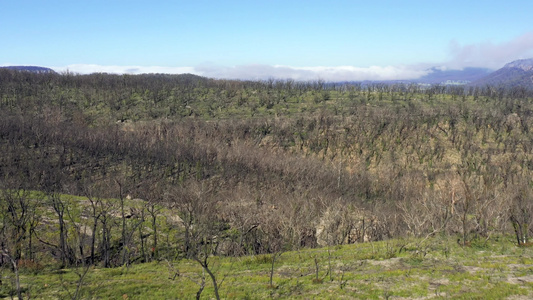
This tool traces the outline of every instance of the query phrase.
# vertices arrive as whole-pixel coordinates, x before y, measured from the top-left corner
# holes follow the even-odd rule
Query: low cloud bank
[[[276,66],[258,64],[240,65],[231,67],[211,64],[194,67],[128,66],[106,66],[91,64],[77,64],[64,67],[54,67],[53,69],[59,72],[69,72],[81,74],[87,74],[99,72],[103,73],[122,74],[134,74],[157,73],[177,74],[188,73],[194,74],[211,78],[228,79],[255,80],[262,80],[271,78],[278,79],[291,79],[301,81],[315,80],[336,81],[388,80],[404,80],[415,79],[427,74],[427,69],[410,66],[385,66],[387,67],[373,66],[364,68],[349,66],[327,67],[297,67],[274,65]]]
[[[420,70],[407,66],[391,66],[383,67],[375,66],[364,68],[349,66],[327,67],[302,67],[259,65],[242,65],[233,67],[215,66],[201,66],[194,69],[198,71],[204,76],[216,78],[249,79],[266,79],[270,78],[285,79],[291,79],[304,81],[321,79],[327,81],[351,81],[374,80],[401,80],[414,79],[429,73],[425,70]]]

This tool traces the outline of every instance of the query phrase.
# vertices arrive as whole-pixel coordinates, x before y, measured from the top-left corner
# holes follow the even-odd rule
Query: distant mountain
[[[533,58],[528,59],[523,59],[514,61],[507,64],[502,68],[472,83],[472,85],[482,86],[485,85],[492,85],[515,86],[519,85],[533,87]]]
[[[379,81],[373,80],[366,80],[358,83],[361,83],[365,85],[369,85],[377,83],[381,83],[390,85],[399,84],[412,84],[431,85],[435,84],[450,85],[465,85],[489,75],[493,70],[485,68],[480,68],[468,67],[461,70],[443,70],[437,67],[433,67],[427,70],[428,74],[417,79],[401,80],[383,80]],[[340,82],[336,82],[333,84],[352,84],[357,82],[354,81],[344,81]]]
[[[433,84],[466,84],[480,79],[486,76],[492,72],[492,70],[484,68],[477,68],[469,67],[462,70],[443,70],[434,67],[428,70],[431,72],[426,75],[415,80],[414,81],[418,83]]]
[[[56,73],[55,71],[49,68],[36,66],[7,66],[5,67],[0,67],[1,68],[14,70],[21,71],[26,71],[36,73]]]

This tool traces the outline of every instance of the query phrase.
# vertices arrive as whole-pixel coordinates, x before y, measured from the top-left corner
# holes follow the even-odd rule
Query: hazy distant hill
[[[8,66],[4,67],[0,67],[1,68],[9,69],[14,70],[23,71],[27,71],[37,73],[56,73],[55,71],[49,68],[36,66]]]
[[[465,85],[480,79],[490,74],[493,70],[485,68],[480,68],[468,67],[461,70],[442,70],[436,66],[432,68],[428,69],[428,74],[417,79],[405,80],[392,80],[378,81],[370,80],[362,81],[363,84],[383,83],[386,84],[409,84],[413,83],[418,84],[433,84],[456,85],[456,84]],[[342,84],[356,83],[352,81],[344,81],[342,82],[335,82]]]
[[[470,67],[462,70],[443,70],[436,68],[431,68],[430,73],[420,78],[415,80],[415,81],[419,83],[436,84],[466,84],[480,79],[486,76],[492,72],[492,70],[484,68],[476,68]]]
[[[507,64],[502,68],[474,82],[473,81],[473,85],[494,85],[515,86],[520,85],[533,87],[533,58],[528,59],[523,59],[514,61]]]

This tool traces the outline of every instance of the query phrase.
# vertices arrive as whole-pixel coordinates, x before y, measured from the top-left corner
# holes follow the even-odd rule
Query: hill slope
[[[436,68],[431,68],[430,73],[416,80],[416,82],[420,83],[435,84],[460,83],[467,83],[472,82],[478,80],[491,73],[491,69],[481,68],[466,68],[462,70],[443,70]]]
[[[519,85],[533,87],[533,58],[529,59],[523,59],[514,61],[507,64],[502,68],[490,74],[489,75],[474,82],[473,85],[492,85],[517,86]]]
[[[56,73],[55,71],[49,68],[36,66],[8,66],[4,67],[0,67],[1,68],[9,69],[14,70],[23,71],[27,71],[37,73]]]
[[[518,248],[504,239],[498,242],[480,243],[467,247],[460,247],[453,239],[431,238],[420,244],[420,240],[397,240],[315,249],[305,249],[277,254],[247,256],[238,258],[216,257],[208,258],[216,267],[214,275],[219,283],[223,282],[219,288],[219,293],[226,299],[355,299],[439,299],[443,298],[466,299],[529,299],[533,293],[533,277],[530,272],[532,247]],[[87,276],[80,281],[78,276],[83,269],[63,269],[62,273],[45,270],[36,273],[27,268],[22,271],[21,283],[24,288],[43,299],[65,298],[80,286],[80,298],[127,299],[192,299],[201,294],[202,299],[215,299],[212,281],[203,275],[200,265],[190,259],[140,264],[108,269],[97,267],[87,269]],[[8,297],[10,281],[6,280],[4,287],[0,286],[0,296]]]

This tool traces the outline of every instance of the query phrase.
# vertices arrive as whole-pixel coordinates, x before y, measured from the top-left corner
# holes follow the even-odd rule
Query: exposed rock
[[[328,209],[321,218],[316,229],[316,238],[319,245],[324,246],[334,244],[346,244],[360,242],[365,242],[378,239],[378,234],[381,229],[378,221],[375,216],[363,210],[351,207],[344,207],[337,205]]]
[[[503,67],[505,68],[515,68],[520,69],[524,71],[529,71],[533,70],[533,58],[529,58],[531,59],[522,59],[518,60],[508,63]]]
[[[170,224],[174,226],[183,226],[184,223],[182,219],[176,214],[168,214],[167,216],[166,214],[167,222]]]
[[[92,236],[93,232],[91,227],[89,226],[85,226],[87,225],[80,224],[79,227],[80,225],[79,229],[80,227],[80,233],[86,236]]]

